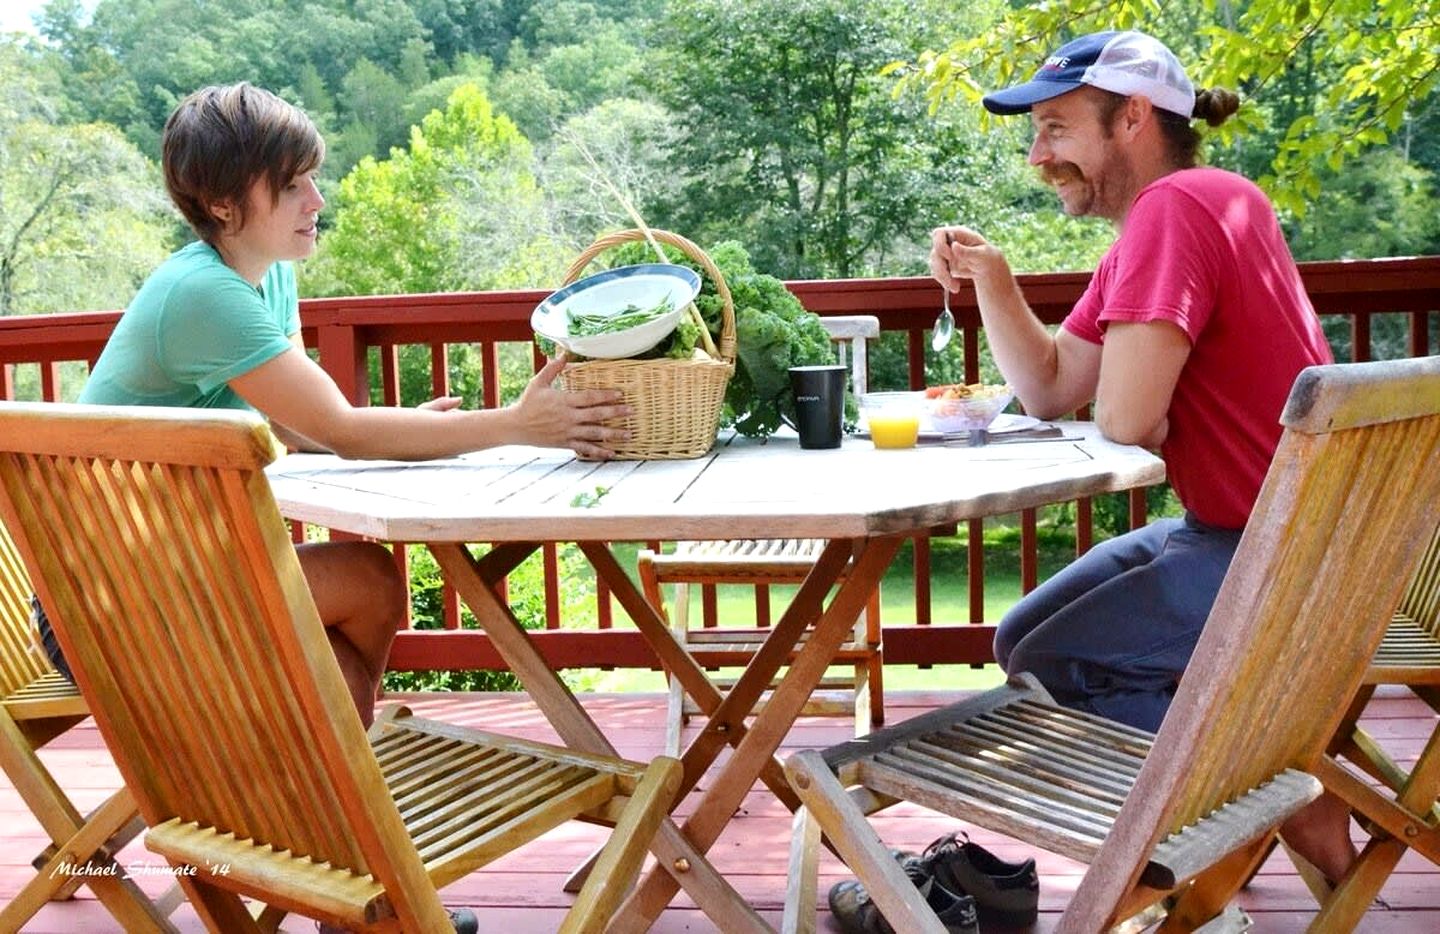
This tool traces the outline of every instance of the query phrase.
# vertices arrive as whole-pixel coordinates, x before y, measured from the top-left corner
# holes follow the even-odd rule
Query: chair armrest
[[[1141,876],[1142,883],[1157,889],[1172,889],[1182,882],[1199,874],[1246,844],[1258,838],[1318,797],[1324,791],[1321,782],[1311,774],[1295,769],[1286,769],[1267,782],[1163,840],[1157,846]]]

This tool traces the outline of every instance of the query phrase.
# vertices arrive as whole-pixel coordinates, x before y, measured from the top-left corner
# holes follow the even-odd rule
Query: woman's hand
[[[566,365],[564,354],[550,360],[530,381],[519,400],[511,407],[515,421],[515,442],[550,447],[567,447],[583,457],[605,459],[613,456],[613,451],[605,443],[628,440],[630,434],[627,429],[604,426],[603,422],[630,416],[632,409],[622,403],[623,395],[617,390],[568,391],[555,388],[552,384]]]

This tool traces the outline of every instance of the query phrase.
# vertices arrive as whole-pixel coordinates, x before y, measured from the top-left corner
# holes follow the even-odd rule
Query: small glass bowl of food
[[[925,403],[924,394],[919,392],[887,391],[863,393],[859,401],[860,412],[875,448],[895,449],[912,447],[917,443]]]
[[[945,434],[982,431],[989,427],[1014,398],[1014,391],[1008,384],[990,385],[978,384],[959,384],[931,387],[925,392],[930,422],[936,430]]]

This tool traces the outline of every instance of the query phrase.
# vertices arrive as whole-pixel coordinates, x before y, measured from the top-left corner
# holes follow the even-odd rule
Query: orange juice
[[[895,413],[881,412],[867,413],[867,421],[873,443],[876,448],[896,449],[913,447],[917,442],[920,423],[919,414],[900,412]]]

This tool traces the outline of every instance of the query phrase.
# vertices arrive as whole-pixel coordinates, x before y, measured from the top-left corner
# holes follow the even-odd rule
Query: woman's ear
[[[223,230],[228,231],[237,216],[233,203],[229,199],[210,203],[207,207],[210,214],[220,225]]]

